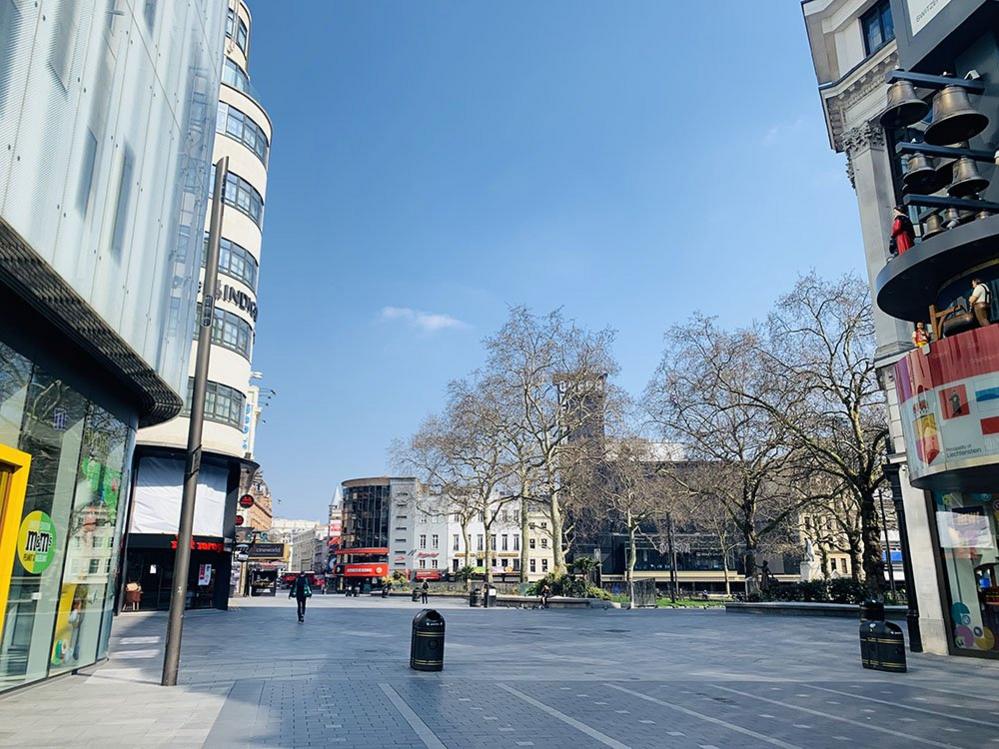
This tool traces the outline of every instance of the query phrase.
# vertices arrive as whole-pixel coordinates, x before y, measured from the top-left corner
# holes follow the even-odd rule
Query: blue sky
[[[276,391],[258,433],[257,453],[283,516],[324,518],[329,499],[340,480],[389,471],[388,446],[440,405],[446,383],[482,363],[482,339],[502,324],[510,305],[526,304],[542,312],[558,306],[584,326],[616,328],[621,385],[638,394],[658,364],[665,328],[700,308],[733,325],[766,314],[769,303],[811,267],[828,276],[863,267],[854,195],[845,176],[845,158],[829,150],[798,1],[780,0],[573,2],[254,1],[250,76],[274,122],[265,225],[254,367]]]

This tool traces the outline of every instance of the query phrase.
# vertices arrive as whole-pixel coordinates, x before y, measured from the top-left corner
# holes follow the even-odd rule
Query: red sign
[[[235,525],[237,526],[241,526],[245,523],[243,516],[239,515],[235,515]]]
[[[352,555],[388,555],[389,551],[388,547],[358,547],[354,548],[341,549],[336,552],[339,556]]]
[[[221,542],[198,541],[192,540],[190,548],[197,551],[201,551],[224,552],[224,544]],[[176,549],[178,545],[176,537],[171,540],[171,549]]]
[[[345,577],[384,577],[388,572],[388,565],[385,563],[358,563],[345,565],[343,573]]]
[[[442,571],[438,569],[433,569],[429,570],[415,570],[415,578],[419,580],[439,580],[442,576]]]
[[[247,508],[252,507],[254,503],[254,499],[252,495],[247,494],[240,497],[239,502],[240,507]]]

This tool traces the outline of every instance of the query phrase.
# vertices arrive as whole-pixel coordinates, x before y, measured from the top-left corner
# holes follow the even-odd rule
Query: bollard
[[[427,671],[441,671],[443,667],[445,625],[444,619],[436,610],[425,609],[414,617],[412,625],[411,651],[410,666],[412,670]]]
[[[862,666],[868,669],[895,672],[907,672],[904,638],[901,629],[893,623],[884,621],[884,605],[877,601],[864,601],[861,608],[860,639]]]

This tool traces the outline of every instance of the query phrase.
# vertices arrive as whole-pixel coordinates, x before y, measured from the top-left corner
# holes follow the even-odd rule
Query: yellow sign
[[[26,515],[22,521],[18,535],[17,548],[18,557],[22,565],[27,572],[33,574],[40,574],[50,565],[54,558],[56,550],[56,530],[55,525],[50,516],[44,512],[36,510]]]

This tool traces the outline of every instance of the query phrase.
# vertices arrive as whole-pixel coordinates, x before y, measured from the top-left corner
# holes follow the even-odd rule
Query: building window
[[[881,0],[861,17],[861,26],[867,55],[871,55],[895,38],[894,26],[890,6],[890,0]]]
[[[520,510],[516,510],[512,511],[513,522],[518,523],[520,522]]]
[[[494,551],[497,549],[497,534],[490,534],[490,549]]]
[[[426,535],[422,533],[419,537],[419,548],[422,549],[426,549]]]
[[[452,541],[452,550],[457,551],[460,549],[460,538],[459,534],[453,534]]]
[[[242,143],[255,153],[266,167],[268,156],[269,144],[262,128],[247,115],[234,107],[224,102],[219,102],[216,124],[216,132],[223,133]]]
[[[124,249],[126,229],[130,210],[130,202],[132,186],[132,176],[134,164],[134,155],[130,147],[126,145],[123,150],[122,162],[119,177],[118,192],[111,241],[111,252],[121,259]]]
[[[543,573],[548,571],[548,559],[546,558],[541,560],[541,565]]]
[[[253,98],[249,79],[247,75],[235,62],[228,58],[224,59],[224,65],[222,73],[222,83],[230,86]]]
[[[532,538],[530,539],[529,540],[529,548],[531,549],[535,549],[536,547],[536,539]]]
[[[431,537],[431,549],[439,549],[439,538],[438,534],[433,534]]]
[[[420,569],[425,569],[426,567],[426,561],[425,559],[422,559],[418,560],[418,565]]]
[[[454,572],[457,572],[459,569],[460,560],[458,559],[454,559],[453,562],[452,567]]]
[[[215,306],[211,337],[212,344],[234,351],[248,360],[251,358],[251,345],[253,337],[253,332],[249,322],[237,315]],[[194,329],[194,338],[197,339],[200,331],[200,325]],[[200,319],[202,304],[198,303],[198,318]]]
[[[532,558],[532,559],[529,560],[529,568],[531,573],[535,573],[536,571],[536,560]]]
[[[520,538],[519,534],[513,534],[513,551],[520,551]]]
[[[217,382],[207,382],[204,419],[228,425],[238,429],[242,429],[245,409],[245,395],[238,390]],[[193,398],[193,378],[189,377],[187,395],[181,416],[190,416],[191,402]]]
[[[548,547],[548,539],[546,538],[542,538],[541,541],[541,547],[545,549],[549,548]]]
[[[512,568],[514,572],[519,572],[520,570],[520,559],[516,558],[512,560]]]
[[[258,227],[262,226],[263,216],[263,201],[259,193],[245,180],[231,171],[227,175],[224,193],[224,200],[226,204],[235,208],[249,217]],[[212,183],[214,183],[214,165],[212,171]]]
[[[245,53],[247,52],[248,34],[248,29],[245,23],[242,19],[238,19],[238,26],[236,36],[236,45]]]
[[[97,138],[93,131],[88,128],[85,134],[84,150],[77,193],[77,207],[83,216],[87,215],[90,202],[98,145]]]
[[[501,551],[508,551],[508,534],[502,534],[501,539]]]
[[[436,559],[432,559],[431,562],[431,567],[435,569],[439,568],[438,567],[438,560]]]
[[[477,541],[476,550],[481,552],[484,548],[484,538],[483,534],[477,534]]]
[[[235,20],[235,12],[233,8],[228,8],[227,12],[226,27],[225,33],[227,37],[231,38],[234,36]]]
[[[481,568],[482,566],[483,568],[483,559],[481,558],[476,558],[476,566]]]

